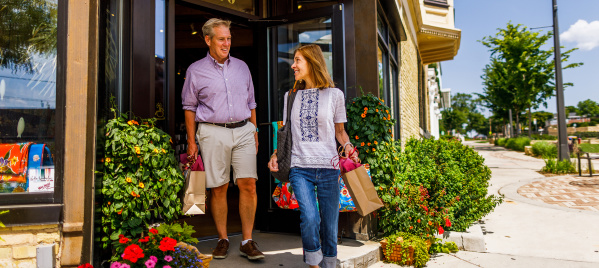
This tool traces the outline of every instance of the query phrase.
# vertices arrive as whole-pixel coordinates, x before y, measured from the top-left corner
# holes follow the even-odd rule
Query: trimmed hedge
[[[524,151],[525,146],[529,146],[531,140],[527,137],[519,137],[517,138],[511,138],[506,141],[505,147],[513,150],[520,151]]]
[[[548,142],[542,141],[533,144],[532,147],[533,155],[542,157],[547,158],[551,157],[552,158],[558,157],[557,156],[557,146],[554,144]]]

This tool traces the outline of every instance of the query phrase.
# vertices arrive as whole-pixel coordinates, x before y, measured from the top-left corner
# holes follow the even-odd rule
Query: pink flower
[[[162,267],[164,268],[173,268],[171,266],[167,265],[165,266]]]
[[[110,266],[110,268],[119,268],[121,267],[121,263],[117,262],[113,262]]]
[[[154,262],[157,262],[158,261],[157,257],[153,256],[150,256],[150,258],[148,258]]]
[[[126,264],[121,264],[120,268],[131,268],[130,265]]]
[[[173,260],[172,256],[168,255],[167,254],[164,258],[165,261],[170,262]]]
[[[146,267],[149,268],[154,268],[156,264],[156,262],[155,262],[150,259],[148,259],[145,263]]]

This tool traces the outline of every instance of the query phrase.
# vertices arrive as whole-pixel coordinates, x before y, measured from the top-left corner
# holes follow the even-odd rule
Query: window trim
[[[55,182],[54,192],[42,193],[14,193],[0,194],[0,211],[9,209],[9,213],[0,216],[0,221],[7,226],[44,224],[53,223],[59,223],[62,216],[63,191],[64,173],[64,153],[65,115],[66,109],[65,105],[66,97],[65,87],[66,83],[66,56],[68,8],[67,0],[58,0],[57,27],[57,55],[56,78],[56,101],[55,116],[56,120],[55,137],[54,141],[56,146],[53,156],[55,171]]]

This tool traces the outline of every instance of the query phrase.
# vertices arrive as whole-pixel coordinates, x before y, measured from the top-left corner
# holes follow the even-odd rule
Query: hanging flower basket
[[[397,235],[393,235],[384,239],[380,242],[383,253],[383,261],[403,265],[408,265],[418,267],[423,267],[429,259],[429,255],[428,252],[431,246],[431,240],[426,240],[412,236],[408,238],[404,239],[404,237]],[[391,243],[388,241],[394,241]]]

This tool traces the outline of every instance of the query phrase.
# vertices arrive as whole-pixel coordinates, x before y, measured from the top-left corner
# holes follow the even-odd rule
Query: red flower
[[[428,208],[426,206],[422,205],[422,207],[428,214]]]
[[[158,234],[158,230],[154,228],[152,228],[148,231],[153,234]]]
[[[451,223],[449,219],[450,218],[446,218],[445,225],[447,227],[451,227]]]
[[[119,238],[119,243],[124,244],[130,241],[131,240],[127,238],[123,236]]]
[[[422,221],[419,219],[416,221],[419,223]]]
[[[81,264],[83,265],[78,266],[78,268],[93,268],[93,266],[91,264],[87,263],[85,264]]]
[[[164,237],[160,243],[159,249],[164,252],[165,251],[174,251],[174,248],[177,243],[178,242],[174,239],[168,237]]]
[[[142,249],[137,245],[133,244],[124,249],[123,259],[131,261],[132,263],[136,263],[138,259],[140,259],[144,257],[145,256]]]
[[[143,243],[150,241],[149,240],[149,236],[146,236],[146,237],[139,239],[138,242]]]
[[[440,224],[438,228],[438,233],[441,234],[445,233],[444,232],[444,230]]]

